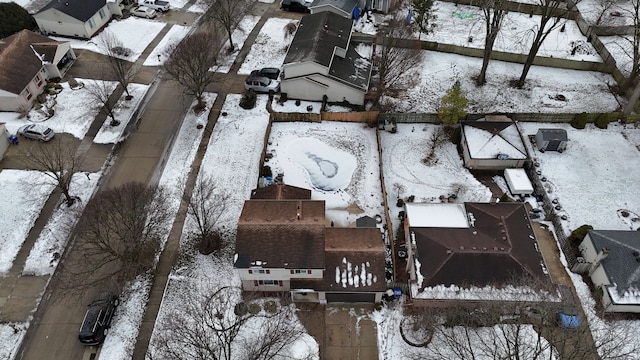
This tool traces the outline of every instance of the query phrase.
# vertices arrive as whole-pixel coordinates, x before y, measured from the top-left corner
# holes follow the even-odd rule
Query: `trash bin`
[[[17,145],[19,142],[19,140],[17,136],[15,135],[10,135],[9,138],[9,142],[12,144]]]

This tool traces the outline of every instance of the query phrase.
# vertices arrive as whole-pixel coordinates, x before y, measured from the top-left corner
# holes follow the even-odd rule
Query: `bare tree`
[[[537,28],[529,30],[535,34],[529,52],[525,61],[521,75],[515,84],[516,87],[520,88],[524,86],[526,78],[530,69],[541,46],[551,32],[559,28],[564,25],[563,16],[568,12],[565,1],[559,0],[537,0],[538,9],[542,11]]]
[[[185,88],[185,93],[195,97],[198,102],[198,108],[203,109],[205,105],[203,99],[203,95],[208,85],[214,82],[215,78],[215,70],[220,66],[217,64],[218,58],[218,50],[222,43],[221,38],[217,32],[197,32],[186,37],[179,43],[170,47],[168,54],[168,59],[163,66],[164,70],[175,80]]]
[[[598,16],[595,22],[595,25],[600,25],[604,16],[613,8],[617,5],[617,0],[598,0],[595,4],[595,8],[597,9],[598,15]]]
[[[73,262],[68,271],[64,272],[67,276],[63,284],[72,288],[81,289],[99,284],[111,283],[114,288],[119,288],[128,281],[152,268],[161,245],[169,215],[165,205],[166,197],[163,189],[139,183],[132,182],[98,192],[87,204],[83,213],[75,228],[78,246],[78,252],[83,260]]]
[[[229,52],[235,51],[235,46],[233,42],[232,35],[234,30],[238,25],[241,19],[245,16],[252,5],[251,0],[201,0],[209,7],[205,15],[207,19],[211,20],[222,27],[227,34],[229,45]]]
[[[26,166],[39,171],[46,175],[56,187],[64,195],[67,206],[73,205],[77,197],[72,195],[70,187],[74,173],[78,172],[83,160],[76,156],[76,148],[70,144],[64,142],[63,139],[55,139],[47,144],[41,144],[21,147],[21,155]]]
[[[426,156],[422,162],[428,166],[433,165],[437,161],[435,155],[436,150],[444,143],[447,141],[446,134],[442,127],[436,127],[429,137],[429,142]]]
[[[175,309],[167,316],[160,321],[159,330],[155,332],[152,341],[152,351],[148,354],[148,358],[188,360],[212,359],[219,360],[244,359],[249,360],[272,359],[278,355],[287,357],[290,346],[304,335],[304,329],[300,324],[291,322],[295,315],[293,306],[281,305],[282,301],[251,298],[242,300],[240,287],[223,287],[212,291],[193,291],[180,309]]]
[[[483,52],[483,61],[480,73],[476,79],[476,83],[479,87],[486,83],[486,74],[489,62],[493,49],[494,44],[502,25],[502,22],[507,12],[506,8],[507,0],[482,0],[479,5],[482,9],[484,24],[485,22],[485,44]]]
[[[196,224],[196,236],[199,241],[198,245],[199,251],[203,254],[209,254],[214,251],[218,251],[222,246],[222,237],[218,225],[218,221],[225,212],[230,199],[228,194],[219,190],[221,189],[213,177],[199,177],[195,184],[191,194],[185,193],[184,198],[188,205],[188,214],[192,216]]]
[[[377,85],[376,102],[378,102],[388,91],[393,90],[400,84],[402,77],[418,68],[422,61],[423,53],[420,43],[416,41],[410,41],[413,34],[411,27],[403,20],[391,19],[388,26],[382,33],[380,49],[377,55],[377,64],[379,76],[379,81]]]
[[[112,33],[106,29],[100,36],[99,45],[107,57],[107,65],[120,85],[124,88],[127,98],[131,98],[131,95],[128,90],[128,86],[135,74],[133,65],[135,63],[126,60],[132,50],[124,47],[123,43]]]
[[[110,100],[115,88],[113,84],[107,81],[93,80],[87,83],[85,87],[92,99],[96,102],[101,105],[100,112],[104,113],[111,118],[110,125],[113,126],[117,126],[121,123],[117,120],[116,121],[114,110],[116,102]]]
[[[628,76],[621,86],[621,93],[624,93],[635,86],[640,74],[640,0],[631,0],[629,3],[630,7],[625,7],[621,12],[625,13],[633,22],[633,34],[630,36],[621,36],[621,40],[628,46],[619,45],[631,64],[631,68]],[[637,99],[637,97],[633,102],[634,106]]]

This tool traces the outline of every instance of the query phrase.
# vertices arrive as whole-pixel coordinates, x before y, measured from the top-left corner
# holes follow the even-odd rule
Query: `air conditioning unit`
[[[586,263],[585,259],[582,257],[577,257],[577,263]]]

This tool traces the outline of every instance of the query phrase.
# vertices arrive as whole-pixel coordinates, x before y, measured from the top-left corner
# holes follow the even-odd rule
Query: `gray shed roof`
[[[538,134],[542,136],[542,139],[547,140],[553,140],[568,141],[568,136],[566,130],[562,129],[546,128],[542,128],[538,130]]]
[[[322,12],[320,13],[307,15],[302,18],[284,61],[284,64],[309,61],[318,63],[326,67],[330,67],[335,47],[346,49],[351,35],[352,24],[352,20],[331,12]]]
[[[38,12],[40,13],[47,10],[53,8],[72,17],[85,22],[88,20],[100,9],[106,5],[106,0],[53,0]]]
[[[608,256],[601,261],[601,265],[605,270],[611,282],[616,284],[618,292],[622,293],[632,286],[640,290],[640,232],[636,231],[602,230],[590,230],[588,233],[594,245],[596,252],[600,252],[603,247],[609,249]]]

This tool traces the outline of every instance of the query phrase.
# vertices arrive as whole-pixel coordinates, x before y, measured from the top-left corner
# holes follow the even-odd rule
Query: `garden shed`
[[[535,136],[536,145],[538,150],[542,152],[547,151],[554,151],[563,152],[567,146],[568,138],[566,130],[562,129],[542,128],[538,130]]]
[[[514,195],[521,195],[528,196],[532,194],[534,190],[532,185],[527,175],[525,170],[521,168],[516,168],[512,169],[504,169],[504,176],[510,191]]]

